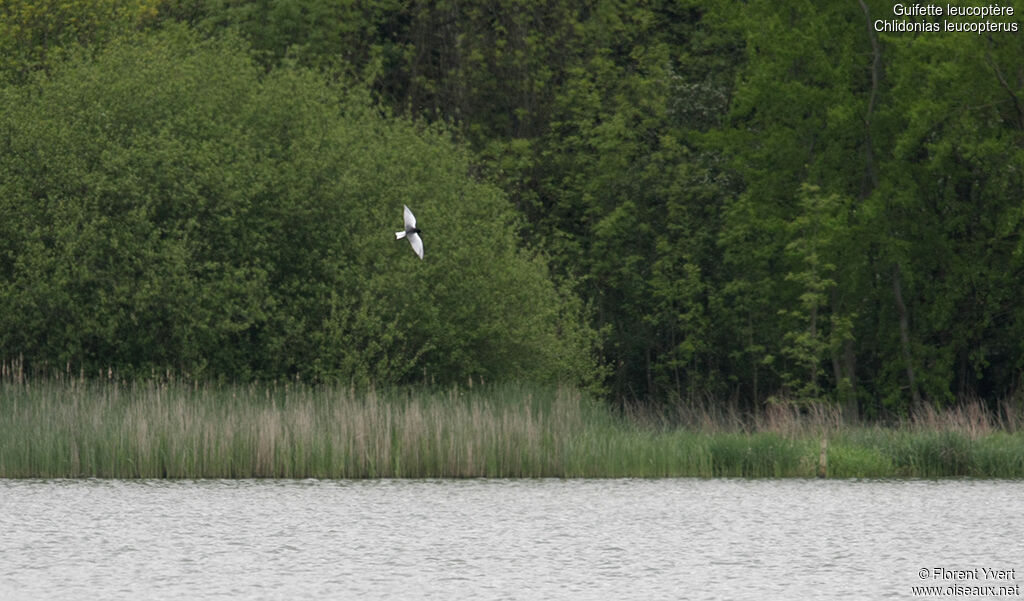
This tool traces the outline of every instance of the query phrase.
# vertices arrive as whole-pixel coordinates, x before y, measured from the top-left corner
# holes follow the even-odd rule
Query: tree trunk
[[[863,0],[858,0],[866,19],[867,30],[872,49],[871,88],[868,105],[864,119],[866,140],[865,149],[865,197],[878,188],[878,176],[875,162],[871,132],[871,122],[882,74],[881,48],[874,30],[868,8]],[[916,385],[910,344],[909,323],[906,306],[903,300],[899,263],[893,262],[891,274],[894,298],[898,314],[901,348],[914,409],[920,406],[921,400]]]
[[[853,340],[847,337],[843,339],[841,349],[833,349],[831,357],[839,404],[844,418],[855,421],[859,416],[855,392],[855,358]],[[830,302],[832,314],[837,315],[841,312],[837,285],[833,286],[830,292]]]
[[[903,300],[900,271],[898,263],[893,263],[892,274],[893,292],[898,313],[901,348],[914,410],[921,406],[921,399],[916,386],[909,335],[909,326],[906,307]]]
[[[846,392],[846,397],[843,410],[844,416],[849,420],[854,420],[859,419],[859,409],[856,394],[856,356],[852,339],[847,338],[843,343],[843,363],[845,367],[845,374],[849,382]]]

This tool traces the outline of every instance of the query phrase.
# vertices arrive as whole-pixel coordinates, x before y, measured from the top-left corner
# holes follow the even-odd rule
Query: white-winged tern
[[[409,241],[414,251],[422,261],[424,255],[423,244],[419,234],[422,231],[416,227],[416,219],[408,206],[404,205],[404,231],[395,232],[396,239],[408,238]]]

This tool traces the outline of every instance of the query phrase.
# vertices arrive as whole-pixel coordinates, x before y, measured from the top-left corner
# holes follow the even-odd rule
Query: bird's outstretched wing
[[[422,260],[424,256],[424,250],[422,240],[419,235],[420,234],[414,232],[407,235],[409,240],[414,251],[419,257]]]
[[[404,204],[404,222],[406,230],[415,229],[416,225],[416,220],[413,214],[409,208]]]

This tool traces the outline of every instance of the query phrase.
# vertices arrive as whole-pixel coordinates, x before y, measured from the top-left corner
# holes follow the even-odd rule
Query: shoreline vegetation
[[[443,389],[410,387],[360,391],[348,387],[299,383],[207,384],[175,380],[122,382],[68,378],[0,380],[0,478],[450,478],[785,477],[808,478],[818,476],[824,450],[828,478],[1020,478],[1024,477],[1024,434],[1018,414],[1010,411],[997,423],[977,404],[941,412],[927,411],[895,426],[849,424],[829,408],[801,412],[791,405],[772,405],[762,416],[749,421],[690,409],[670,419],[636,415],[618,416],[573,388],[519,384],[480,384]]]
[[[997,399],[1024,401],[1024,294],[1024,215],[1021,211],[1024,47],[1017,36],[883,35],[870,25],[893,15],[893,4],[875,0],[835,3],[627,2],[412,2],[305,0],[270,2],[148,0],[8,1],[0,10],[0,359],[15,359],[35,375],[61,369],[138,378],[170,372],[206,381],[301,381],[391,385],[429,380],[447,386],[483,376],[488,381],[571,382],[647,412],[692,399],[709,410],[761,415],[775,398],[827,400],[851,416],[911,416],[929,403],[944,409],[978,397],[998,416]],[[600,427],[588,422],[582,431],[556,429],[524,473],[618,472],[575,465],[592,453],[573,446]],[[685,449],[694,433],[601,428],[620,441]],[[393,237],[406,203],[424,230],[424,261]],[[778,433],[734,429],[728,421],[699,444],[742,433],[755,440]],[[715,452],[697,450],[711,468],[668,466],[667,471],[715,471]],[[886,448],[895,472],[920,470]],[[850,438],[865,430],[844,422]],[[286,407],[277,419],[300,419]]]

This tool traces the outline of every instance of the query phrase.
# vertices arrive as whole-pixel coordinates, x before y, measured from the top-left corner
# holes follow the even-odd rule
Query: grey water
[[[999,586],[1011,599],[1024,583],[1024,481],[861,481],[669,479],[661,480],[270,481],[0,480],[0,599],[788,599],[908,599],[924,595],[920,586],[938,586],[944,596],[995,591],[954,586]]]

